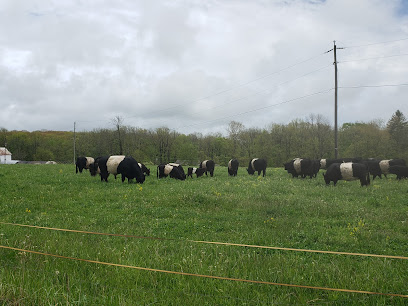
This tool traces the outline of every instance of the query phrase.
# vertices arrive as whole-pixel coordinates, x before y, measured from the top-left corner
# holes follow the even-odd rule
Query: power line
[[[347,60],[343,61],[339,61],[338,63],[342,63],[353,62],[369,60],[378,59],[390,58],[394,57],[407,56],[408,54],[408,53],[404,53],[402,54],[390,55],[375,57],[368,58],[356,59]]]
[[[229,88],[194,100],[184,103],[179,104],[163,109],[145,113],[142,115],[154,114],[158,112],[165,111],[180,107],[186,105],[195,103],[226,93],[238,88],[246,86],[250,84],[269,77],[271,76],[292,68],[298,65],[308,62],[317,58],[325,54],[326,53],[321,53],[311,57],[305,60],[300,61],[275,71],[256,78],[245,82],[236,84]],[[130,116],[123,119],[139,117],[141,115],[136,115],[134,116]]]
[[[408,40],[408,38],[405,38],[401,39],[387,41],[379,42],[365,44],[359,45],[355,45],[343,47],[346,48],[355,48],[371,46],[376,45],[392,43],[397,42],[404,41]]]
[[[281,86],[309,75],[320,71],[329,67],[331,67],[331,64],[330,64],[307,73],[293,79],[280,83],[269,89],[258,91],[249,95],[228,101],[225,103],[209,108],[208,108],[204,111],[207,111],[219,108],[233,103],[239,101],[259,95],[263,94],[267,95],[271,93],[272,88],[276,88]],[[191,116],[196,114],[200,114],[203,112],[201,111],[197,112],[191,113],[189,115]],[[167,120],[161,124],[166,124],[171,120]],[[154,126],[154,124],[153,124],[149,126]]]
[[[233,117],[239,116],[265,109],[284,104],[292,102],[306,98],[317,95],[322,94],[329,92],[333,90],[333,88],[332,88],[325,90],[306,95],[288,100],[278,103],[254,109],[239,113],[237,113],[227,116],[211,120],[193,124],[181,126],[178,127],[177,130],[183,128],[195,126],[213,122],[227,119]]]
[[[390,87],[395,87],[404,86],[408,86],[408,83],[403,83],[399,84],[388,84],[372,85],[368,85],[350,86],[342,86],[337,88],[347,89],[351,89],[366,88],[373,88]]]

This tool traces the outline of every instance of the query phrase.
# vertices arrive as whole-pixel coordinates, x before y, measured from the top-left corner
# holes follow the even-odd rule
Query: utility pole
[[[328,53],[332,51],[334,52],[334,63],[333,63],[335,67],[335,91],[334,120],[334,147],[335,159],[339,158],[338,157],[338,119],[337,121],[338,113],[338,88],[337,67],[337,49],[345,49],[343,48],[337,48],[336,43],[336,41],[334,41],[334,45],[333,49],[330,50],[325,53]]]
[[[76,163],[76,122],[74,122],[74,130],[73,145],[73,150],[74,162],[74,166]]]

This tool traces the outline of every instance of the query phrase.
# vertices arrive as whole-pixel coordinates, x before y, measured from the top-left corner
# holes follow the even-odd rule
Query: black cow
[[[252,175],[257,171],[258,173],[258,177],[263,171],[263,176],[265,176],[266,171],[267,163],[265,159],[263,159],[253,158],[249,163],[247,170],[248,174]]]
[[[108,182],[108,178],[109,174],[113,174],[116,179],[116,175],[121,174],[122,178],[122,182],[124,182],[125,178],[128,178],[128,182],[134,178],[136,178],[137,183],[143,183],[145,179],[144,175],[136,160],[132,156],[116,155],[111,156],[106,156],[98,158],[95,162],[92,168],[91,175],[96,175],[96,173],[99,173],[102,181]]]
[[[201,162],[199,168],[203,168],[205,171],[206,176],[207,174],[207,172],[209,172],[211,177],[213,177],[214,170],[215,166],[215,164],[213,160],[206,160]]]
[[[360,179],[361,186],[368,186],[370,183],[370,179],[369,172],[367,166],[361,163],[355,163],[349,162],[347,163],[335,163],[330,165],[327,169],[326,173],[323,174],[326,183],[328,186],[332,180],[335,186],[338,180],[345,180],[347,181]]]
[[[186,178],[186,174],[185,176],[184,170],[181,165],[172,163],[168,163],[170,164],[162,164],[158,165],[157,170],[157,178],[161,178],[169,176],[176,179],[185,180]]]
[[[78,173],[78,170],[81,174],[83,170],[84,169],[89,169],[90,164],[94,163],[94,158],[90,157],[78,157],[76,161],[76,173]]]
[[[307,175],[311,178],[315,176],[315,171],[317,167],[314,161],[309,159],[296,158],[289,162],[284,164],[285,170],[290,174],[292,174],[292,177],[297,177],[300,175],[304,179]]]
[[[201,176],[205,173],[205,169],[201,168],[197,168],[189,167],[188,170],[187,178],[189,175],[192,179],[193,178],[193,174],[197,174],[196,175],[197,178]]]
[[[138,163],[138,164],[142,171],[145,175],[150,176],[150,169],[146,167],[143,163]]]
[[[400,180],[403,178],[408,178],[408,168],[407,166],[399,165],[392,165],[394,166],[390,166],[388,171],[389,171],[390,174],[395,174],[397,175],[397,179]]]
[[[237,174],[239,166],[239,161],[236,159],[231,159],[228,164],[228,174],[231,176],[237,176]]]

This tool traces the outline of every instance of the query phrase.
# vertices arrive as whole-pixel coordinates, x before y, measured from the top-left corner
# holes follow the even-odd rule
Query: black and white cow
[[[201,176],[205,173],[205,169],[201,168],[189,167],[188,170],[187,178],[189,175],[192,179],[193,178],[193,174],[197,174],[196,175],[197,178]]]
[[[111,174],[115,176],[121,174],[123,183],[126,177],[129,183],[134,177],[138,183],[143,183],[145,179],[144,175],[136,160],[132,156],[116,155],[112,156],[106,156],[98,158],[95,162],[92,170],[91,175],[96,175],[96,173],[99,173],[102,181],[108,182],[108,176]]]
[[[215,164],[213,160],[205,160],[201,162],[199,168],[203,168],[205,171],[206,176],[208,171],[209,172],[211,177],[213,177],[214,172]]]
[[[315,172],[317,167],[314,161],[309,159],[303,158],[296,158],[291,161],[287,163],[284,164],[285,170],[290,174],[292,174],[292,177],[297,177],[300,175],[304,179],[307,175],[311,178],[315,176]]]
[[[323,169],[328,169],[329,166],[334,163],[340,163],[349,162],[358,163],[362,162],[362,158],[360,157],[356,157],[354,158],[347,158],[329,159],[320,159],[320,168]]]
[[[263,171],[263,176],[265,176],[266,172],[267,163],[265,159],[253,158],[249,163],[247,170],[248,174],[252,175],[257,171],[258,173],[258,177]]]
[[[399,165],[394,165],[389,167],[388,172],[391,174],[395,174],[397,175],[397,179],[400,180],[403,178],[408,178],[408,168],[407,166]]]
[[[236,159],[231,159],[228,164],[228,174],[231,176],[237,176],[237,174],[239,166],[239,161]]]
[[[373,177],[373,181],[377,176],[381,179],[383,174],[386,178],[386,176],[389,172],[389,168],[392,166],[398,166],[396,165],[402,166],[406,166],[405,160],[401,159],[383,160],[377,160],[371,159],[363,162],[368,166],[368,168],[370,173]]]
[[[145,175],[150,176],[150,169],[146,167],[143,163],[138,163],[138,164],[142,171]]]
[[[81,174],[83,170],[84,169],[89,169],[90,164],[94,163],[94,158],[90,157],[78,157],[76,161],[76,173],[78,173],[78,170]]]
[[[342,180],[350,181],[359,179],[362,186],[368,186],[370,183],[370,179],[369,172],[367,166],[361,163],[355,163],[350,162],[346,163],[334,163],[330,165],[327,169],[326,173],[323,174],[326,184],[329,185],[331,181],[336,185],[337,181]]]
[[[184,170],[181,165],[172,163],[168,163],[170,164],[162,164],[158,165],[157,170],[157,178],[161,178],[169,176],[173,178],[181,180],[185,180],[186,178],[186,174],[185,176]]]

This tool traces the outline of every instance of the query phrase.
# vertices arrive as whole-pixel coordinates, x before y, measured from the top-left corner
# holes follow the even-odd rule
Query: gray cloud
[[[404,55],[408,44],[408,28],[407,5],[402,1],[361,0],[325,1],[186,1],[99,1],[95,2],[43,1],[38,4],[9,0],[0,4],[0,126],[12,130],[72,130],[74,120],[82,130],[111,126],[110,119],[118,115],[125,118],[125,124],[147,128],[156,128],[164,125],[184,133],[195,132],[224,132],[229,121],[237,120],[248,126],[264,127],[271,123],[286,123],[296,118],[306,118],[310,113],[321,114],[332,121],[333,113],[333,53],[323,53],[332,48],[335,38],[339,47],[348,47],[338,51],[339,71],[339,86],[360,88],[340,88],[339,93],[339,122],[368,121],[375,119],[388,120],[397,108],[407,114],[406,98],[408,86],[388,87],[358,87],[364,85],[399,84],[406,83],[408,56]],[[393,43],[370,44],[389,41]]]

